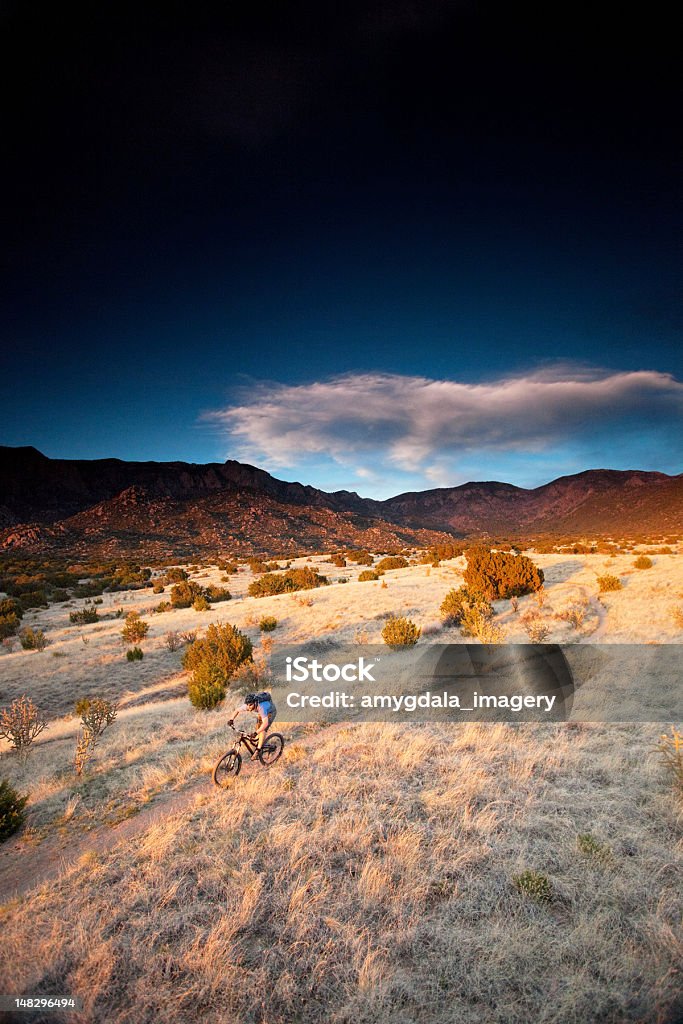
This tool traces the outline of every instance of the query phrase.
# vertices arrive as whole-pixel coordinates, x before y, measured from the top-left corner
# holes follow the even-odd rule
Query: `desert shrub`
[[[347,562],[345,558],[341,555],[333,556],[332,564],[338,567],[342,568],[347,566]]]
[[[260,559],[253,557],[248,559],[248,566],[254,574],[264,573],[268,571],[268,567],[267,563]]]
[[[440,606],[440,611],[442,622],[446,625],[458,625],[462,620],[465,608],[467,605],[472,603],[472,599],[468,592],[464,586],[457,589],[453,588],[446,595]]]
[[[140,618],[140,614],[136,611],[131,610],[126,617],[126,621],[123,629],[121,633],[122,640],[127,643],[134,643],[145,639],[149,629],[149,624]]]
[[[382,572],[394,569],[406,568],[408,565],[408,560],[401,556],[390,556],[382,559],[377,563],[376,568],[378,571]]]
[[[169,601],[162,601],[156,606],[155,611],[157,613],[164,613],[172,610],[173,606]]]
[[[662,734],[659,741],[658,748],[665,766],[671,777],[677,796],[683,799],[683,734],[673,727],[670,734]]]
[[[614,591],[618,591],[622,589],[622,584],[620,579],[613,575],[608,574],[597,577],[597,581],[600,593]]]
[[[172,567],[167,569],[163,578],[165,584],[169,584],[180,583],[188,580],[188,575],[186,571],[178,567]]]
[[[226,560],[217,560],[217,568],[222,571],[228,575],[235,574],[238,572],[238,565],[232,561]]]
[[[35,650],[40,651],[44,650],[47,644],[47,639],[43,631],[39,629],[34,629],[31,627],[26,627],[20,632],[19,637],[21,645],[24,650]]]
[[[14,613],[8,613],[10,614],[0,615],[0,640],[7,638],[12,637],[16,634],[20,624],[20,618]]]
[[[496,644],[503,643],[505,638],[505,632],[493,623],[493,610],[490,604],[484,600],[480,600],[465,604],[461,621],[461,630],[464,636],[470,636],[478,640],[483,644]]]
[[[200,612],[204,612],[210,610],[210,605],[206,598],[202,595],[198,595],[195,599],[192,606],[195,611]]]
[[[633,565],[635,569],[643,570],[651,568],[654,564],[652,560],[648,557],[644,555],[640,555],[634,562]]]
[[[33,591],[21,594],[20,600],[21,606],[24,611],[34,608],[45,607],[49,606],[46,594],[44,590],[40,590],[38,591]]]
[[[81,775],[86,764],[94,752],[95,747],[100,737],[105,730],[116,718],[118,710],[118,704],[99,698],[86,698],[76,703],[76,711],[81,717],[81,724],[77,738],[77,743],[74,758],[74,765],[77,776]]]
[[[503,599],[519,596],[540,590],[544,580],[544,573],[526,556],[490,550],[482,545],[467,550],[467,567],[464,574],[465,585],[471,593],[480,594],[488,600]]]
[[[579,852],[606,867],[613,862],[613,852],[609,846],[600,842],[591,833],[585,833],[577,836],[577,848]]]
[[[587,603],[575,603],[570,605],[557,615],[559,618],[567,622],[575,629],[580,629],[584,622],[586,611],[588,606]]]
[[[304,568],[287,570],[283,573],[267,573],[255,580],[249,585],[248,592],[250,596],[260,597],[294,592],[300,590],[313,589],[327,584],[327,579],[310,568]]]
[[[33,741],[45,728],[47,721],[32,700],[25,695],[13,701],[9,709],[3,709],[0,713],[0,736],[8,740],[12,749],[18,756],[21,763],[25,764]]]
[[[550,634],[550,628],[546,622],[536,616],[527,616],[524,621],[525,630],[532,644],[539,644],[544,642]]]
[[[20,619],[23,617],[24,611],[20,600],[13,597],[10,597],[0,600],[0,617],[13,615]]]
[[[197,598],[202,596],[202,588],[196,583],[187,581],[183,581],[174,585],[171,590],[171,603],[174,608],[188,608],[192,606]]]
[[[99,596],[103,593],[104,588],[101,583],[89,582],[77,585],[73,590],[72,596],[75,598],[89,598]]]
[[[174,652],[184,645],[180,635],[177,631],[171,631],[166,634],[164,642],[166,647],[170,652]]]
[[[69,619],[71,624],[79,624],[81,625],[94,623],[98,621],[99,616],[96,608],[92,607],[85,607],[82,609],[74,611],[69,613]]]
[[[271,632],[277,628],[278,623],[276,618],[271,616],[266,616],[261,619],[259,624],[259,628],[261,632]]]
[[[373,570],[362,570],[358,576],[358,582],[377,581],[379,578],[379,573]]]
[[[337,581],[338,583],[343,584],[350,582],[348,577],[339,577]]]
[[[25,819],[24,809],[29,796],[21,797],[5,778],[0,783],[0,843],[4,842],[21,827]]]
[[[462,625],[467,618],[470,626],[478,622],[479,618],[492,619],[493,609],[490,603],[479,594],[472,593],[465,586],[448,592],[440,607],[442,622],[446,625]],[[473,617],[472,612],[477,613]],[[468,635],[476,635],[474,632]]]
[[[116,719],[118,711],[118,703],[101,698],[84,698],[77,701],[75,707],[76,713],[80,716],[82,726],[92,732],[95,737],[99,738],[108,726]]]
[[[165,589],[164,584],[160,581],[155,582],[152,589],[154,594],[159,594],[164,593]]]
[[[382,631],[382,638],[387,645],[395,647],[408,646],[414,646],[418,641],[422,631],[409,619],[402,617],[397,617],[388,619]]]
[[[188,686],[188,693],[191,703],[196,707],[204,709],[213,708],[224,699],[228,683],[238,667],[245,662],[253,660],[253,648],[250,639],[232,625],[212,624],[208,628],[204,637],[193,642],[187,649],[183,658],[183,667],[192,673]]]
[[[193,630],[189,631],[179,633],[180,638],[184,645],[193,644],[197,638],[197,632]]]
[[[513,883],[521,894],[543,903],[551,902],[553,896],[551,884],[546,875],[533,870],[527,870],[513,877]]]
[[[348,561],[361,565],[373,565],[373,559],[370,553],[364,549],[347,552],[346,557]]]
[[[132,662],[142,660],[144,656],[144,653],[140,647],[136,646],[126,651],[126,657],[129,662]]]
[[[219,587],[215,585],[208,585],[204,591],[204,595],[209,602],[216,603],[231,600],[231,594],[228,589]]]

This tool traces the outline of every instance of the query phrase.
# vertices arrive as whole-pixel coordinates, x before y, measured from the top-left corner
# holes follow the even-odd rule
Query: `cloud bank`
[[[251,387],[235,404],[204,416],[227,433],[239,458],[272,468],[293,468],[309,460],[332,460],[340,466],[356,467],[355,476],[367,479],[390,470],[417,475],[428,486],[450,482],[460,463],[506,455],[517,467],[522,456],[537,458],[554,450],[581,447],[603,453],[602,465],[614,464],[615,446],[638,445],[646,435],[649,447],[671,447],[680,437],[683,385],[668,374],[654,371],[608,372],[592,368],[555,366],[524,375],[476,383],[383,373],[351,373],[308,384],[261,383]]]

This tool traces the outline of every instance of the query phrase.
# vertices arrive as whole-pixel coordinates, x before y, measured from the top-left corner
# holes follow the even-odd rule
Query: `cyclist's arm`
[[[232,713],[228,722],[232,723],[237,715],[247,710],[247,704],[242,704]]]

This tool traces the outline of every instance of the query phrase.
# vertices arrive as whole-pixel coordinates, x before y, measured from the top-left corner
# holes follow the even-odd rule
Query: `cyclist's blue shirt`
[[[265,701],[257,705],[257,710],[259,714],[262,718],[266,718],[274,709],[274,704],[270,701]]]

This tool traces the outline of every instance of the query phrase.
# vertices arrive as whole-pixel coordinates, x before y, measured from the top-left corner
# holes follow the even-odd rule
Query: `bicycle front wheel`
[[[226,788],[230,784],[231,780],[239,774],[242,764],[242,759],[240,754],[234,751],[230,751],[222,756],[216,763],[213,769],[212,776],[214,784],[222,788]]]
[[[261,762],[266,766],[270,766],[278,760],[282,753],[285,741],[282,735],[277,733],[267,734],[264,744],[259,754]]]

